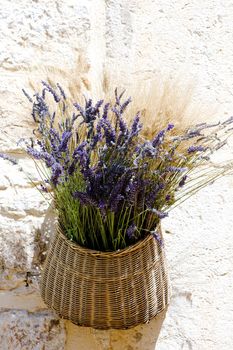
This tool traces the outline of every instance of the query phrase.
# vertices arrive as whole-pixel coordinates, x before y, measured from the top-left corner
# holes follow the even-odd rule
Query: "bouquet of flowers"
[[[160,220],[167,216],[170,210],[202,188],[225,174],[231,173],[232,169],[231,162],[215,165],[211,160],[211,154],[226,144],[232,130],[233,118],[213,124],[201,123],[182,130],[176,130],[176,125],[170,124],[155,133],[151,139],[146,138],[139,112],[132,118],[124,118],[132,98],[124,99],[124,92],[119,93],[116,88],[113,102],[101,100],[94,102],[86,97],[83,104],[75,102],[71,112],[70,103],[63,89],[58,83],[55,89],[46,82],[42,82],[43,86],[41,93],[36,93],[32,98],[23,90],[32,105],[32,117],[37,125],[32,140],[26,142],[26,149],[29,155],[38,160],[37,165],[42,178],[41,191],[46,191],[52,196],[57,213],[59,226],[67,238],[82,246],[99,251],[115,251],[124,248],[151,234],[162,244],[162,238],[158,230]],[[57,107],[52,110],[46,99],[50,93]]]

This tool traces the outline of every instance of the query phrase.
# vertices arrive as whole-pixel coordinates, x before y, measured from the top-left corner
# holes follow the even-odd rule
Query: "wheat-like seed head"
[[[208,106],[201,102],[197,102],[194,98],[195,92],[194,84],[186,81],[180,77],[172,80],[158,75],[150,80],[127,82],[126,86],[125,97],[131,96],[132,102],[129,106],[125,114],[128,120],[132,120],[136,113],[140,111],[141,115],[141,119],[144,125],[144,136],[149,139],[153,138],[156,133],[172,122],[175,126],[174,133],[179,134],[192,125],[212,119],[216,113],[216,108]],[[49,66],[34,66],[29,69],[30,73],[29,84],[33,91],[37,91],[41,88],[40,84],[42,79],[46,81],[53,87],[58,83],[64,88],[68,98],[68,113],[73,110],[73,102],[77,101],[82,104],[85,96],[94,100],[102,99],[114,102],[114,91],[117,86],[119,91],[124,90],[124,85],[125,77],[119,77],[115,70],[104,69],[103,74],[95,81],[91,81],[89,77],[90,66],[87,62],[85,55],[81,53],[76,64],[71,68],[60,68]],[[51,97],[50,103],[57,109],[57,106]]]

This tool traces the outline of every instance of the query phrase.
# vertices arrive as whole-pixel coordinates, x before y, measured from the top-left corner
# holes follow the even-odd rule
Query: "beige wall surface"
[[[30,179],[37,180],[38,176],[33,163],[19,149],[17,142],[20,137],[29,136],[33,126],[27,102],[21,92],[21,88],[27,89],[30,81],[46,79],[46,70],[53,70],[53,78],[67,86],[70,72],[87,88],[90,84],[97,89],[107,72],[123,86],[134,86],[137,82],[148,83],[155,77],[165,77],[171,81],[178,79],[194,83],[196,87],[192,100],[198,105],[201,100],[208,114],[214,110],[215,118],[221,119],[231,115],[233,110],[233,89],[232,85],[233,69],[233,2],[229,0],[188,1],[184,0],[134,0],[130,1],[104,0],[14,0],[0,0],[0,150],[17,157],[20,162],[15,166],[0,158],[0,350],[34,350],[90,349],[155,350],[155,341],[164,315],[149,325],[125,332],[95,330],[77,327],[59,320],[41,301],[38,290],[38,266],[43,260],[49,233],[52,229],[52,220],[48,208],[48,204],[32,185]],[[171,213],[163,224],[173,294],[156,347],[156,350],[233,350],[233,309],[232,305],[233,223],[233,178],[224,178],[197,194]],[[226,147],[221,157],[233,157],[232,148]],[[28,270],[31,274],[29,286],[25,288],[25,277]]]

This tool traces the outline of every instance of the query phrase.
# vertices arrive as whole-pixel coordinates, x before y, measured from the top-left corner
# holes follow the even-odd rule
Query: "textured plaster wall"
[[[193,100],[204,100],[208,106],[216,106],[219,118],[230,116],[233,110],[232,84],[233,68],[233,29],[232,25],[233,3],[229,0],[222,1],[212,0],[205,1],[137,0],[128,1],[104,0],[59,1],[39,0],[0,0],[0,99],[0,151],[7,151],[18,157],[20,165],[14,167],[0,158],[0,350],[24,350],[101,349],[151,350],[155,348],[155,340],[159,327],[159,322],[128,332],[101,332],[73,326],[60,320],[45,307],[38,294],[38,266],[43,260],[50,223],[49,206],[31,185],[27,174],[36,181],[38,175],[31,162],[24,155],[19,153],[16,141],[21,137],[29,134],[33,127],[28,110],[20,89],[28,86],[28,79],[38,64],[67,70],[79,64],[79,57],[84,54],[87,64],[80,73],[92,82],[102,77],[105,68],[118,74],[123,84],[128,85],[136,80],[147,81],[159,73],[174,77],[178,74],[196,82],[198,87]],[[172,212],[164,224],[167,252],[173,289],[173,296],[155,349],[161,350],[231,350],[233,346],[233,325],[232,288],[233,241],[232,236],[233,178],[226,178],[207,188]],[[29,278],[29,287],[25,287],[25,275],[28,270],[34,275]],[[220,157],[232,156],[233,152],[227,147]],[[41,73],[38,79],[45,77]]]

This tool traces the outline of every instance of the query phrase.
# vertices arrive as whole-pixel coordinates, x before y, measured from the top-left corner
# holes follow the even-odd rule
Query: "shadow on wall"
[[[79,327],[73,324],[69,321],[65,321],[65,323],[67,334],[66,350],[77,350],[77,345],[79,343],[80,349],[101,350],[155,350],[157,341],[161,330],[161,328],[166,316],[167,308],[147,324],[137,326],[127,330],[98,330],[86,327]]]
[[[42,266],[45,260],[47,253],[48,247],[53,237],[53,235],[56,229],[56,215],[52,205],[51,203],[47,211],[42,225],[40,229],[36,231],[34,239],[34,247],[35,245],[34,251],[33,264],[36,266]]]

